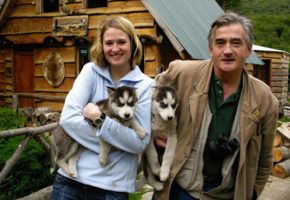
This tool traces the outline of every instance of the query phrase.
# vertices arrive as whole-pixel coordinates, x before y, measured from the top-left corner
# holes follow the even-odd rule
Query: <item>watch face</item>
[[[103,123],[103,119],[101,118],[99,118],[95,120],[95,124],[97,127],[101,127]]]

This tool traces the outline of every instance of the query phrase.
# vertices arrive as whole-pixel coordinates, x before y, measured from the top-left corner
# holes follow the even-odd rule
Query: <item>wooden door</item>
[[[27,51],[15,50],[14,55],[14,92],[17,93],[33,93],[34,91],[34,56],[33,51],[29,50]],[[23,108],[24,107],[34,107],[34,102],[33,98],[26,98],[22,97],[20,98],[19,99],[19,107]]]

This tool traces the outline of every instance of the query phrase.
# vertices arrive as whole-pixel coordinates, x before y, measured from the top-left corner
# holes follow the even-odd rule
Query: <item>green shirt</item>
[[[241,79],[239,87],[236,93],[233,94],[224,100],[223,95],[222,83],[216,76],[213,71],[211,78],[209,90],[209,104],[210,110],[212,114],[212,118],[209,129],[208,135],[204,152],[204,160],[203,175],[208,176],[221,177],[221,172],[223,160],[214,158],[210,149],[209,150],[209,145],[210,141],[215,140],[220,133],[229,137],[231,132],[232,127],[238,105],[240,95],[242,88],[242,77]]]

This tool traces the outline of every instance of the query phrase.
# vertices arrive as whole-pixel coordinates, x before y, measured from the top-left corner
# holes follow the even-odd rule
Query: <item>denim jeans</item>
[[[199,200],[189,195],[186,190],[182,189],[177,183],[173,182],[171,189],[170,194],[169,200]],[[155,200],[155,196],[153,194],[152,200]]]
[[[62,174],[57,174],[53,185],[52,195],[51,200],[128,200],[129,196],[128,193],[124,192],[118,192],[106,190],[91,186],[83,184],[73,180],[61,175]]]

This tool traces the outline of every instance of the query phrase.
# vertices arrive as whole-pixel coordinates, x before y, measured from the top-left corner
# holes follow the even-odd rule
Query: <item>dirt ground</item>
[[[284,179],[273,176],[270,176],[264,190],[259,198],[259,200],[290,200],[290,177],[284,178]]]
[[[290,177],[288,177],[284,179],[273,176],[270,176],[264,190],[258,200],[290,200]],[[150,187],[148,189],[148,191],[143,196],[142,200],[151,200],[152,192],[153,191],[149,189]]]

